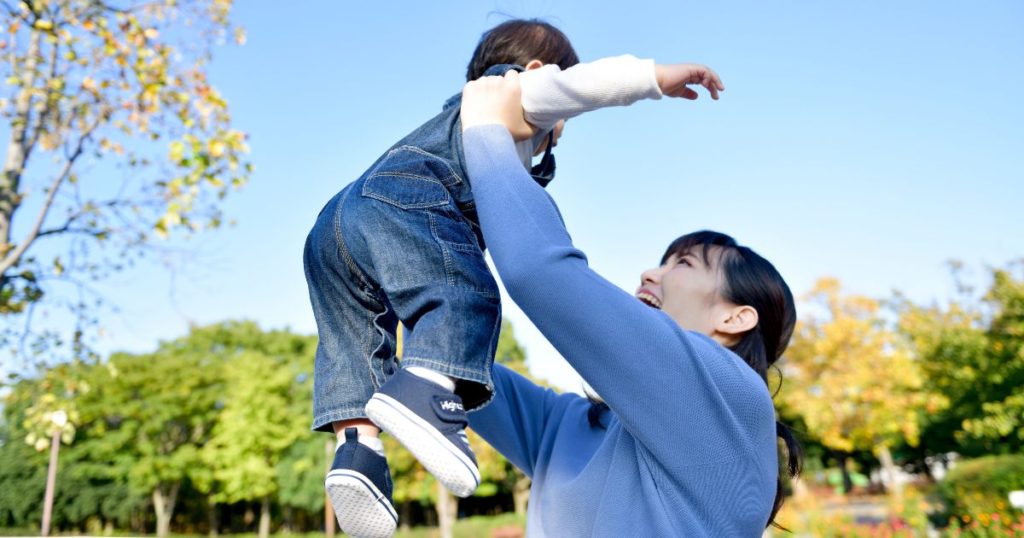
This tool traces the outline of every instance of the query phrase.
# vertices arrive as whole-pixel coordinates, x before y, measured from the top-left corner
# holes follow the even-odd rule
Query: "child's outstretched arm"
[[[522,73],[521,80],[523,109],[527,120],[540,132],[551,130],[559,120],[568,119],[589,111],[612,106],[626,106],[642,99],[660,99],[662,95],[695,99],[698,94],[686,85],[699,83],[708,89],[715,100],[724,88],[717,74],[706,66],[695,64],[657,64],[652,60],[642,60],[630,55],[623,55],[580,64],[563,71],[556,65],[551,64]]]

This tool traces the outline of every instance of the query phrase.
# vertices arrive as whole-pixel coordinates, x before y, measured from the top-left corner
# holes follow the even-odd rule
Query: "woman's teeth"
[[[661,309],[661,301],[656,297],[649,293],[645,292],[640,292],[636,294],[636,297],[649,306],[657,309]]]

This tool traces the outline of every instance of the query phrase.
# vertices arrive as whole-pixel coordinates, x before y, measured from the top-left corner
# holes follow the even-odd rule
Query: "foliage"
[[[999,513],[1004,518],[1013,518],[1012,509],[1008,504],[1008,495],[1011,491],[1024,490],[1024,455],[1001,455],[961,461],[953,468],[939,485],[939,490],[951,509],[953,515]]]
[[[919,414],[936,407],[937,401],[920,390],[922,382],[918,364],[885,324],[878,301],[866,297],[842,294],[838,281],[822,278],[806,299],[812,305],[811,313],[802,315],[789,348],[781,364],[786,381],[780,394],[789,413],[798,413],[809,430],[829,448],[846,452],[892,446],[900,442],[917,444]]]
[[[1003,269],[991,269],[991,285],[979,301],[970,295],[971,289],[961,284],[962,296],[946,305],[916,305],[902,298],[897,299],[900,331],[913,346],[924,376],[924,389],[941,399],[941,404],[923,417],[923,437],[932,454],[954,451],[970,456],[992,453],[1020,453],[1024,448],[1024,397],[1019,389],[1024,383],[1024,280],[1019,274],[1020,264]]]
[[[46,482],[46,455],[35,450],[21,439],[17,439],[17,428],[8,425],[0,443],[0,483],[5,486],[0,488],[0,528],[9,527],[28,527],[37,525],[42,517],[42,504],[43,492]],[[5,408],[5,415],[9,417],[16,414]]]
[[[245,514],[265,497],[272,503],[273,514],[283,514],[290,529],[318,528],[323,520],[324,496],[323,479],[328,460],[325,445],[332,437],[308,430],[315,338],[282,331],[264,331],[251,322],[229,322],[191,329],[187,336],[160,344],[151,354],[118,353],[99,363],[74,361],[51,368],[40,377],[20,379],[3,398],[0,439],[0,527],[28,528],[38,525],[49,450],[37,451],[30,433],[47,424],[42,409],[72,409],[77,415],[74,439],[61,447],[54,515],[55,528],[86,530],[92,535],[117,528],[140,534],[174,525],[179,532],[238,531],[252,528]],[[472,433],[485,482],[477,497],[494,496],[498,504],[529,483],[509,463]],[[405,451],[395,446],[389,454],[393,469],[406,458],[412,473],[396,474],[396,489],[412,493],[405,502],[414,504],[410,513],[418,515],[435,501],[437,485]],[[524,369],[525,355],[506,324],[499,345],[499,360]],[[468,536],[491,523],[479,523],[470,534],[458,531],[465,526],[460,522],[454,534]],[[164,511],[158,515],[158,498]]]
[[[225,99],[209,84],[206,71],[213,45],[227,32],[236,31],[238,42],[245,36],[228,21],[232,0],[134,0],[113,4],[91,0],[29,0],[0,3],[0,70],[7,85],[0,92],[0,113],[7,121],[7,154],[0,180],[0,316],[6,317],[0,345],[14,345],[18,352],[50,358],[64,342],[53,327],[40,329],[23,349],[19,336],[31,326],[33,308],[42,301],[70,312],[78,322],[67,340],[74,347],[62,356],[87,356],[85,329],[93,325],[96,295],[87,284],[122,268],[138,255],[157,247],[153,240],[179,230],[189,233],[219,226],[223,218],[220,208],[222,198],[247,181],[252,168],[245,160],[245,135],[233,128]]]

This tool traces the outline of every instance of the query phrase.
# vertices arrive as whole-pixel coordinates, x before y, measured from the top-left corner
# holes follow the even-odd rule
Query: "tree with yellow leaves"
[[[247,181],[252,167],[245,160],[245,135],[232,127],[226,101],[208,81],[206,71],[212,45],[232,31],[240,42],[245,36],[227,21],[232,0],[173,0],[108,2],[101,0],[1,0],[0,65],[6,83],[0,93],[0,113],[7,122],[6,156],[0,176],[0,315],[6,319],[0,332],[0,345],[27,341],[21,335],[30,324],[33,307],[45,300],[63,305],[75,315],[80,329],[91,325],[96,296],[86,284],[123,267],[139,254],[154,247],[154,239],[182,230],[186,234],[219,226],[223,217],[219,208],[224,196]],[[59,340],[51,333],[28,346],[43,354]],[[71,339],[74,355],[83,355],[83,330],[76,330]]]
[[[785,380],[781,394],[788,408],[800,414],[811,433],[827,447],[840,452],[871,449],[877,455],[892,485],[895,468],[890,448],[901,443],[916,445],[919,433],[919,413],[937,404],[934,397],[921,391],[922,377],[917,363],[894,331],[890,330],[881,315],[879,302],[868,297],[843,294],[836,279],[821,279],[805,298],[805,304],[790,346],[781,365]]]

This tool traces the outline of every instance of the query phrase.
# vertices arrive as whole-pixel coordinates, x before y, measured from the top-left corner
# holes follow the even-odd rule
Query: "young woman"
[[[668,246],[659,266],[643,273],[636,295],[625,293],[591,270],[583,253],[573,246],[551,198],[527,174],[516,155],[513,138],[529,136],[519,104],[517,75],[485,78],[466,85],[462,105],[465,156],[484,236],[508,293],[563,356],[601,396],[606,404],[594,404],[574,394],[557,395],[498,365],[494,365],[495,401],[470,416],[471,427],[533,479],[527,522],[529,537],[646,536],[761,536],[782,503],[778,436],[787,444],[789,473],[798,473],[799,451],[787,429],[776,421],[766,373],[787,346],[796,318],[792,294],[771,263],[722,233],[699,232],[681,237]],[[695,64],[691,81],[716,92],[723,89],[713,70]]]

